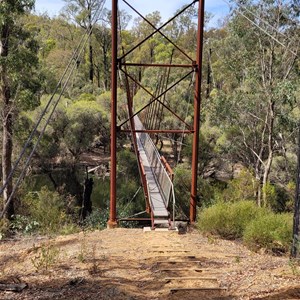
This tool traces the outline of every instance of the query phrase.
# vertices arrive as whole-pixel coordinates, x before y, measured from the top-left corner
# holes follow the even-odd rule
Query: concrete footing
[[[118,227],[118,223],[116,222],[108,221],[107,224],[107,229],[114,229]]]

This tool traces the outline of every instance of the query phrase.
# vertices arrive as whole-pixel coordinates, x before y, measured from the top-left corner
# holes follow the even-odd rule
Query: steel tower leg
[[[192,178],[191,185],[190,208],[190,222],[194,223],[196,219],[196,215],[197,199],[198,198],[197,191],[198,162],[199,143],[200,125],[200,118],[201,96],[202,67],[203,63],[202,61],[203,45],[203,40],[204,18],[204,0],[199,0],[198,15],[198,27],[197,46],[196,69],[195,93],[194,98],[194,133],[193,137],[192,160]]]
[[[112,18],[111,22],[112,32],[112,55],[111,78],[111,155],[110,178],[110,214],[108,224],[108,228],[113,228],[117,226],[116,205],[116,184],[117,160],[116,156],[117,150],[117,54],[118,56],[117,49],[118,49],[117,42],[117,21],[118,19],[117,14],[118,0],[112,0]]]

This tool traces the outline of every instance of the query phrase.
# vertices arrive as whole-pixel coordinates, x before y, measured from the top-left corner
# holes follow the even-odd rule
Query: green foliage
[[[182,217],[186,216],[184,215],[189,215],[189,202],[191,186],[191,172],[189,168],[183,164],[179,164],[174,170],[174,181],[175,197],[177,205],[182,211]]]
[[[37,250],[37,254],[33,259],[32,257],[31,261],[37,272],[39,271],[46,272],[58,262],[59,258],[60,250],[53,245],[49,244],[51,245],[42,244],[40,248],[40,249]]]
[[[209,163],[214,156],[214,151],[213,146],[211,142],[208,142],[208,138],[210,141],[211,139],[206,131],[204,136],[201,131],[200,135],[199,140],[200,138],[199,144],[201,145],[199,148],[199,171],[202,175],[203,173],[205,168]],[[183,149],[183,153],[191,162],[192,154],[192,143],[193,141],[192,136],[189,136],[186,142],[187,144]]]
[[[94,207],[103,209],[103,208],[108,207],[109,203],[110,195],[110,182],[109,178],[101,178],[93,177],[94,181],[93,192],[91,197],[92,201]]]
[[[64,207],[64,201],[62,197],[56,192],[49,191],[47,187],[43,187],[40,191],[34,193],[30,193],[26,195],[25,201],[28,208],[31,219],[37,222],[39,232],[46,234],[58,233],[64,230],[64,227],[70,223],[70,218],[66,215]]]
[[[107,147],[109,143],[109,127],[107,114],[95,100],[96,98],[90,94],[81,94],[78,100],[74,102],[67,98],[62,97],[53,115],[50,123],[45,132],[37,150],[38,156],[41,161],[55,157],[59,154],[67,154],[74,159],[78,159],[79,155],[85,151],[87,151],[99,142],[103,147]],[[26,139],[29,133],[28,126],[32,127],[35,120],[39,117],[41,110],[45,107],[49,97],[44,96],[41,101],[41,106],[29,114],[24,112],[15,126],[17,131],[17,136],[21,144]],[[56,100],[58,95],[53,96]]]
[[[244,168],[240,172],[237,177],[229,182],[227,188],[221,193],[220,198],[224,201],[231,201],[231,202],[243,200],[255,200],[258,187],[259,187],[259,183],[258,182],[250,171]]]
[[[67,113],[68,123],[65,129],[64,138],[67,147],[74,157],[78,157],[79,154],[87,150],[93,141],[96,136],[100,134],[101,128],[106,125],[107,121],[96,102],[92,101],[81,100],[76,102],[67,109]]]
[[[0,240],[1,240],[7,236],[9,232],[10,228],[10,224],[8,220],[6,218],[2,218],[1,220],[0,218]]]
[[[134,200],[136,201],[126,203],[122,203],[117,205],[117,211],[119,218],[126,218],[131,216],[136,213],[139,213],[144,210],[145,204],[144,199],[138,198]],[[128,228],[134,228],[138,226],[138,222],[134,221],[123,221],[119,223],[120,228],[121,227]]]
[[[263,209],[256,206],[254,202],[248,201],[238,201],[240,202],[230,203],[220,202],[212,206],[201,211],[198,216],[198,228],[202,231],[210,234],[217,235],[223,238],[232,239],[241,238],[248,224],[255,218],[260,215],[264,215],[268,212]]]
[[[106,228],[107,228],[107,222],[109,218],[109,209],[107,206],[106,208],[96,209],[94,209],[92,213],[85,219],[84,224],[84,228],[87,230],[102,230]],[[129,204],[127,203],[119,204],[118,202],[117,209],[117,213],[119,218],[127,217],[141,211],[137,210],[139,203],[137,205],[138,200],[134,202]],[[127,228],[133,228],[137,226],[139,222],[127,221],[125,222],[120,222],[119,226]]]
[[[174,186],[175,192],[176,206],[180,209],[177,213],[179,217],[184,217],[189,215],[189,204],[191,185],[191,170],[188,164],[179,164],[174,170]],[[216,202],[216,198],[222,188],[220,183],[216,181],[211,180],[205,180],[199,176],[198,179],[199,201],[198,205],[203,208],[211,205]]]
[[[127,149],[123,149],[118,152],[117,157],[118,164],[117,169],[117,179],[118,183],[117,190],[118,215],[124,214],[123,217],[127,216],[143,211],[145,206],[144,197],[142,190],[138,193],[134,199],[133,198],[137,191],[141,185],[139,172],[136,157],[134,153]]]
[[[265,193],[266,197],[266,207],[275,207],[277,198],[277,195],[275,186],[267,182],[265,186],[263,187],[262,191]]]
[[[31,219],[30,217],[22,215],[15,215],[10,225],[10,228],[14,231],[20,232],[24,234],[30,234],[38,230],[39,226],[39,223],[36,221]]]
[[[14,17],[17,15],[23,14],[33,8],[34,4],[34,0],[20,0],[18,1],[6,1],[1,3],[0,10],[0,24],[2,25],[7,22],[12,22],[14,21]]]
[[[84,94],[81,94],[77,100],[78,101],[96,101],[96,96],[92,94],[86,93],[82,93]]]
[[[10,4],[11,8],[6,14],[5,18],[0,23],[0,28],[4,33],[7,29],[9,33],[6,38],[9,39],[7,52],[7,55],[2,57],[0,61],[0,65],[2,72],[6,72],[9,79],[6,83],[10,87],[11,98],[14,99],[14,103],[17,111],[24,110],[32,110],[40,104],[39,99],[39,94],[43,80],[39,66],[38,55],[39,45],[33,33],[26,29],[26,18],[21,18],[21,14],[31,7],[30,1],[11,1],[11,3],[15,2],[15,4]],[[10,18],[16,18],[12,21],[10,24]],[[9,26],[5,31],[4,26]],[[0,14],[0,20],[4,16]],[[0,9],[6,5],[2,4]],[[16,6],[20,6],[17,9]],[[16,8],[18,12],[15,11]]]
[[[240,201],[233,203],[228,203],[220,202],[200,212],[198,216],[198,228],[202,231],[206,233],[219,236],[223,238],[230,239],[243,238],[244,243],[251,249],[256,251],[262,248],[270,252],[278,254],[285,253],[289,251],[291,245],[292,233],[292,214],[276,214],[264,208],[260,208],[250,201]]]
[[[101,230],[106,228],[109,215],[109,211],[108,208],[102,208],[100,209],[94,209],[90,215],[84,220],[84,228],[90,230],[94,230],[96,229]]]
[[[292,225],[293,219],[292,215],[287,213],[281,214],[271,213],[259,216],[252,221],[247,227],[245,231],[243,239],[245,244],[251,249],[256,251],[262,248],[274,253],[283,253],[289,251],[291,245],[292,237]]]
[[[138,178],[139,174],[139,173],[136,156],[133,152],[127,149],[126,149],[119,151],[117,155],[118,165],[118,176],[126,178]]]

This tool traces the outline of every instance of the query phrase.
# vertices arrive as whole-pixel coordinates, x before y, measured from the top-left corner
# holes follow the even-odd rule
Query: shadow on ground
[[[296,299],[300,299],[300,287],[296,287],[298,288],[295,288],[284,290],[274,295],[267,296],[262,298],[253,298],[253,300],[263,299],[266,300],[281,300]]]

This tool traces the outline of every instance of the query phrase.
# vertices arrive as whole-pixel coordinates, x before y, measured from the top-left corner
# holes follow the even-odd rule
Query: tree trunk
[[[296,181],[295,202],[294,208],[293,227],[293,241],[291,251],[291,257],[296,258],[299,254],[299,237],[300,209],[300,130],[299,128],[298,139],[298,147],[297,166]]]
[[[96,68],[97,86],[99,88],[101,88],[101,78],[100,67],[98,67]]]
[[[257,190],[257,197],[256,195],[257,199],[257,204],[260,208],[261,206],[261,185],[260,181],[261,182],[259,178],[258,182],[259,182]]]
[[[207,75],[206,92],[206,99],[209,99],[210,95],[211,76],[211,64],[210,66],[211,60],[211,56],[212,52],[211,47],[208,52],[208,56],[207,69]]]
[[[11,93],[9,85],[8,78],[6,63],[6,59],[8,55],[9,26],[6,24],[2,25],[0,48],[0,56],[3,62],[0,66],[0,94],[2,105],[2,180],[4,185],[7,181],[7,185],[3,192],[3,198],[4,206],[6,206],[9,198],[12,192],[12,178],[8,179],[12,169],[11,160],[12,162],[12,152],[13,148],[12,137],[12,110]],[[13,200],[11,200],[6,211],[5,216],[10,219],[14,212],[14,207]]]
[[[92,39],[92,13],[90,4],[88,4],[88,21],[89,27],[88,25],[89,31],[89,78],[92,83],[93,83],[94,73],[93,54]]]
[[[108,49],[105,44],[104,46],[103,44],[102,48],[103,52],[103,57],[104,75],[104,85],[105,91],[108,91],[109,89],[109,71],[108,54]],[[106,42],[106,37],[104,37],[104,38]]]
[[[274,125],[275,111],[274,113],[275,102],[271,100],[269,103],[269,107],[270,113],[269,112],[270,118],[268,129],[268,158],[266,164],[264,168],[263,180],[262,193],[263,206],[266,207],[267,205],[267,191],[266,189],[271,168],[273,159],[273,137]]]
[[[90,32],[89,39],[89,68],[90,66],[89,74],[89,78],[92,83],[93,83],[94,73],[93,56],[93,50],[91,38],[91,34]],[[90,26],[90,31],[91,29],[91,24]]]

